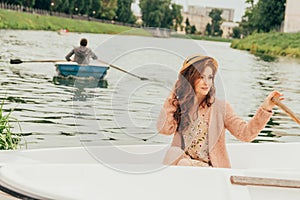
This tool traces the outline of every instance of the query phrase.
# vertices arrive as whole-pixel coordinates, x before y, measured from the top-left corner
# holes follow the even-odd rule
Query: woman
[[[164,164],[175,165],[214,167],[230,168],[230,163],[227,152],[225,142],[225,131],[226,129],[239,140],[248,142],[254,139],[264,127],[269,120],[272,114],[272,109],[275,105],[271,100],[272,97],[282,99],[283,95],[276,91],[270,93],[251,120],[247,123],[237,116],[228,102],[216,98],[215,94],[214,79],[218,68],[218,64],[214,58],[208,56],[194,55],[185,60],[179,74],[178,79],[171,94],[166,100],[160,113],[157,125],[158,130],[160,133],[169,135],[174,133],[173,142],[164,159]]]

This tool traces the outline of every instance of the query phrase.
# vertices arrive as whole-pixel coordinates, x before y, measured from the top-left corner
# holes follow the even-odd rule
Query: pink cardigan
[[[225,130],[228,129],[230,133],[238,139],[242,141],[249,142],[253,140],[259,133],[264,127],[269,120],[273,112],[266,111],[261,107],[259,107],[256,113],[253,117],[248,123],[243,120],[235,114],[230,104],[224,100],[220,100],[216,99],[212,106],[210,114],[209,129],[208,133],[209,149],[209,153],[211,161],[213,167],[227,168],[231,167],[228,155],[226,148],[225,139]],[[174,112],[176,111],[176,107],[170,103],[171,99],[167,98],[160,113],[157,124],[157,128],[160,133],[169,135],[174,133],[174,137],[173,139],[172,146],[176,146],[181,147],[181,139],[180,134],[176,131],[177,127],[177,124],[173,116]]]

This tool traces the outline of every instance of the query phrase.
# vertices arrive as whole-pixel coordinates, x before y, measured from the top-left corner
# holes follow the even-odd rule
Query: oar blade
[[[11,59],[10,62],[10,64],[19,64],[23,63],[23,61],[19,59]]]

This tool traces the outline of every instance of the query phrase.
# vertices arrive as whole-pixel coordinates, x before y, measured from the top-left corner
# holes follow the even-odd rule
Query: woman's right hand
[[[280,101],[284,100],[283,96],[282,98],[283,94],[277,91],[274,91],[272,92],[267,96],[262,105],[262,108],[267,111],[271,112],[273,108],[275,105],[275,104],[272,100],[272,98],[276,98],[280,100]]]

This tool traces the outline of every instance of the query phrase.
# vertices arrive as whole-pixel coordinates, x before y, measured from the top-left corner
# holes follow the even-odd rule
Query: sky
[[[242,16],[244,15],[245,9],[248,6],[245,2],[245,0],[173,0],[171,1],[177,4],[182,5],[184,6],[184,10],[187,10],[187,5],[196,5],[204,7],[209,7],[226,8],[230,8],[234,9],[234,21],[241,21]],[[136,0],[136,1],[132,8],[133,8],[134,12],[139,12],[138,0]]]

